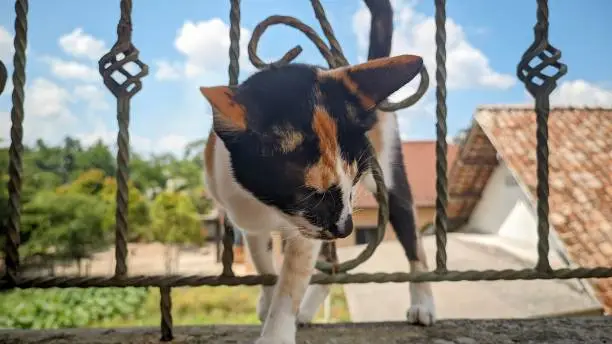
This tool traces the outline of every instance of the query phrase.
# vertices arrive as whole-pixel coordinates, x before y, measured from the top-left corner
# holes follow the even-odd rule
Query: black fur
[[[398,240],[402,246],[408,259],[414,261],[418,261],[417,248],[416,221],[413,209],[413,198],[403,162],[403,156],[401,144],[397,144],[397,148],[393,153],[393,162],[392,173],[393,187],[388,190],[389,210],[390,222]]]
[[[247,109],[247,130],[243,132],[216,130],[231,153],[233,172],[237,181],[260,200],[294,216],[301,212],[308,221],[333,233],[339,231],[335,226],[343,206],[339,188],[335,184],[323,193],[305,186],[304,171],[319,160],[320,155],[318,138],[312,127],[315,106],[323,106],[337,123],[338,141],[343,158],[347,163],[358,162],[358,174],[355,183],[367,168],[367,139],[365,134],[376,122],[375,112],[364,110],[356,97],[341,82],[330,78],[318,82],[316,67],[302,64],[292,64],[287,66],[269,68],[253,75],[238,87],[234,95],[235,100]],[[404,165],[399,137],[393,157],[392,171],[393,185],[389,192],[390,222],[409,260],[418,260],[415,217],[411,192]],[[369,54],[370,59],[390,56],[393,27],[393,13],[389,0],[364,0],[372,14]],[[382,89],[395,87],[399,80],[392,80],[395,72],[391,70],[382,75],[371,75],[366,71],[355,77],[371,79],[363,91],[373,94]],[[288,128],[300,132],[304,138],[303,142],[290,152],[283,152],[278,149],[279,138],[273,128]],[[316,98],[317,90],[323,97]]]
[[[247,112],[247,130],[243,132],[218,132],[230,152],[234,176],[243,187],[253,193],[258,199],[291,215],[302,214],[311,223],[335,233],[342,232],[336,226],[343,204],[339,186],[333,185],[324,192],[319,192],[313,188],[305,187],[304,173],[308,167],[315,164],[320,159],[319,140],[312,127],[313,115],[316,105],[324,107],[337,123],[340,149],[344,160],[350,164],[363,156],[367,146],[365,133],[375,121],[355,123],[348,118],[346,103],[352,103],[359,118],[374,117],[374,113],[358,108],[358,101],[339,82],[331,79],[319,84],[317,80],[315,66],[292,64],[287,66],[271,68],[255,74],[238,87],[234,95],[234,100],[244,106]],[[289,128],[302,134],[305,140],[291,152],[283,152],[278,149],[279,139],[274,132],[274,127]],[[360,166],[363,173],[367,159],[362,159]],[[321,90],[322,100],[315,97],[316,90]]]

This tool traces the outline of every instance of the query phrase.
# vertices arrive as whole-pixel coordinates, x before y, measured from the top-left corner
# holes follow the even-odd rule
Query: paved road
[[[438,282],[433,284],[433,290],[436,301],[438,318],[520,318],[600,307],[575,281],[552,281],[505,281],[483,282]],[[345,292],[352,321],[357,322],[380,321],[397,321],[405,319],[405,313],[410,303],[408,283],[388,284],[359,284],[345,285]],[[533,266],[498,248],[472,243],[462,240],[460,235],[448,235],[448,268],[455,270],[476,269],[501,269],[505,268],[520,269]],[[383,242],[370,259],[353,271],[356,272],[385,272],[408,271],[408,263],[398,242]],[[435,246],[434,237],[424,237],[424,243],[430,268],[435,267]],[[339,258],[344,261],[355,256],[363,250],[363,246],[338,248]]]

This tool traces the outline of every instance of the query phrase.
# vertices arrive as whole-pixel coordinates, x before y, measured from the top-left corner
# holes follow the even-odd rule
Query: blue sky
[[[140,58],[150,66],[150,74],[143,79],[144,89],[132,99],[132,144],[140,152],[179,152],[185,143],[205,136],[210,126],[210,109],[198,90],[198,86],[227,83],[227,61],[229,0],[201,1],[135,0],[133,17],[135,46],[140,50]],[[116,131],[115,100],[104,87],[97,71],[97,59],[116,41],[116,28],[119,12],[119,1],[30,0],[25,140],[29,143],[38,138],[57,143],[65,135],[76,136],[90,143],[99,138],[114,145]],[[469,124],[475,108],[482,104],[512,104],[529,102],[530,98],[515,76],[516,63],[532,41],[536,6],[534,0],[449,0],[447,9],[448,21],[448,126],[450,136]],[[570,68],[553,97],[553,103],[563,105],[612,106],[612,47],[610,43],[612,0],[591,0],[586,7],[579,1],[551,1],[551,43],[563,51],[563,60]],[[424,56],[431,76],[430,91],[416,106],[399,114],[403,139],[434,139],[435,133],[433,1],[396,0],[394,4],[396,17],[393,54],[410,53]],[[368,15],[361,1],[343,0],[322,0],[323,5],[350,62],[362,61],[367,49]],[[243,52],[250,33],[258,22],[273,14],[294,16],[321,32],[307,0],[242,0]],[[276,26],[263,36],[260,46],[260,56],[265,60],[278,57],[297,43],[304,48],[299,62],[325,64],[315,47],[290,28]],[[12,71],[11,56],[14,14],[12,1],[1,1],[0,6],[0,58]],[[0,137],[7,140],[9,129],[10,94],[7,90],[0,98]],[[241,79],[246,77],[255,70],[243,54]],[[412,92],[414,84],[398,92],[398,96]]]

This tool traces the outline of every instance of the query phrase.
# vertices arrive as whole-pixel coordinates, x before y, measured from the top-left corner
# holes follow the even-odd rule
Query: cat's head
[[[419,74],[423,63],[420,57],[408,55],[373,60],[357,65],[329,70],[308,65],[294,64],[266,69],[254,74],[234,90],[225,86],[200,88],[202,93],[213,107],[213,128],[230,153],[233,176],[241,186],[262,202],[277,209],[306,236],[329,240],[348,236],[353,229],[352,214],[352,188],[367,167],[367,133],[377,121],[376,106]]]

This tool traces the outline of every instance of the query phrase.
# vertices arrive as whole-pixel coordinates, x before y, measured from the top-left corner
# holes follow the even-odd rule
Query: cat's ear
[[[411,81],[420,73],[423,66],[423,61],[421,57],[412,55],[402,55],[398,56],[375,59],[356,65],[338,68],[327,71],[321,72],[320,76],[324,78],[332,78],[342,82],[349,91],[357,96],[362,106],[366,110],[371,110],[389,96]]]
[[[201,92],[211,105],[213,108],[213,127],[216,132],[241,132],[245,131],[247,127],[246,112],[245,107],[234,100],[234,93],[228,86],[216,86],[214,87],[200,87]]]

